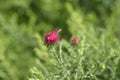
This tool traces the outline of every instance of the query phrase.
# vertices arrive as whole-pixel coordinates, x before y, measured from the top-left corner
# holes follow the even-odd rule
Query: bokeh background
[[[33,66],[37,57],[36,56],[34,49],[38,46],[38,42],[36,38],[38,34],[42,43],[43,41],[43,36],[44,34],[52,29],[62,29],[61,36],[64,39],[68,41],[71,37],[79,35],[81,36],[85,36],[89,43],[94,46],[94,51],[91,50],[89,53],[103,53],[99,51],[100,49],[104,51],[106,51],[112,48],[115,49],[117,58],[115,57],[115,62],[109,62],[110,66],[114,66],[110,68],[112,69],[116,66],[114,73],[116,73],[114,77],[115,77],[119,80],[120,72],[120,53],[119,55],[120,47],[120,0],[0,0],[0,80],[22,80],[26,79],[29,73],[29,71]],[[45,52],[41,52],[41,54],[43,53]],[[111,75],[107,76],[110,77]],[[110,73],[109,70],[108,73]]]

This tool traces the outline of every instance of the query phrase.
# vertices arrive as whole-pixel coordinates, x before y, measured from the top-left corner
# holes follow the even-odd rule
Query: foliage
[[[24,79],[35,80],[70,80],[85,80],[120,80],[120,53],[119,55],[120,49],[120,21],[120,11],[119,7],[120,1],[118,0],[60,0],[5,0],[0,0],[0,80],[20,80]],[[61,36],[61,42],[53,46],[45,47],[43,39],[43,35],[51,29],[62,29]],[[70,41],[71,37],[78,37],[81,42],[77,45],[72,45]],[[58,63],[58,59],[62,60],[63,62]],[[64,63],[64,68],[62,63]]]

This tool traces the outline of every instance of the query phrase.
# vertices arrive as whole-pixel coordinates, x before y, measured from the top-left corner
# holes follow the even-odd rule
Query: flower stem
[[[70,80],[69,74],[66,68],[66,64],[65,66],[64,61],[62,55],[62,45],[60,45],[59,48],[59,53],[61,66],[63,69],[64,71],[65,69],[67,80]]]

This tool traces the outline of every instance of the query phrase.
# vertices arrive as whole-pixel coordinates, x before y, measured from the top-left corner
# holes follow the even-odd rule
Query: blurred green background
[[[90,44],[94,46],[96,50],[92,51],[92,50],[88,53],[97,53],[97,50],[101,49],[106,50],[110,48],[113,48],[118,52],[117,55],[119,58],[115,66],[119,63],[120,63],[120,53],[119,55],[120,47],[120,4],[120,0],[0,0],[0,80],[24,80],[28,75],[30,68],[32,68],[34,64],[36,57],[34,50],[38,45],[38,42],[35,36],[38,33],[41,38],[41,42],[43,42],[43,37],[44,33],[45,33],[52,29],[57,29],[62,28],[61,37],[69,41],[69,39],[73,36],[77,36],[78,34],[82,36],[86,36],[86,38]],[[117,69],[119,72],[117,72],[116,77],[120,76],[120,65],[118,65],[118,69]],[[115,63],[110,62],[113,66]],[[119,78],[115,80],[119,80],[120,78]],[[43,51],[41,54],[44,53]]]

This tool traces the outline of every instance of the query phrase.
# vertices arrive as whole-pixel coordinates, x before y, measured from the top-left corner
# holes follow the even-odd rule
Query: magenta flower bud
[[[76,36],[74,39],[73,37],[71,41],[72,43],[73,44],[77,45],[79,42],[79,40]]]
[[[44,36],[44,40],[47,45],[57,43],[58,42],[60,38],[58,34],[59,34],[60,31],[61,33],[61,29],[57,30],[52,30],[46,34]]]

